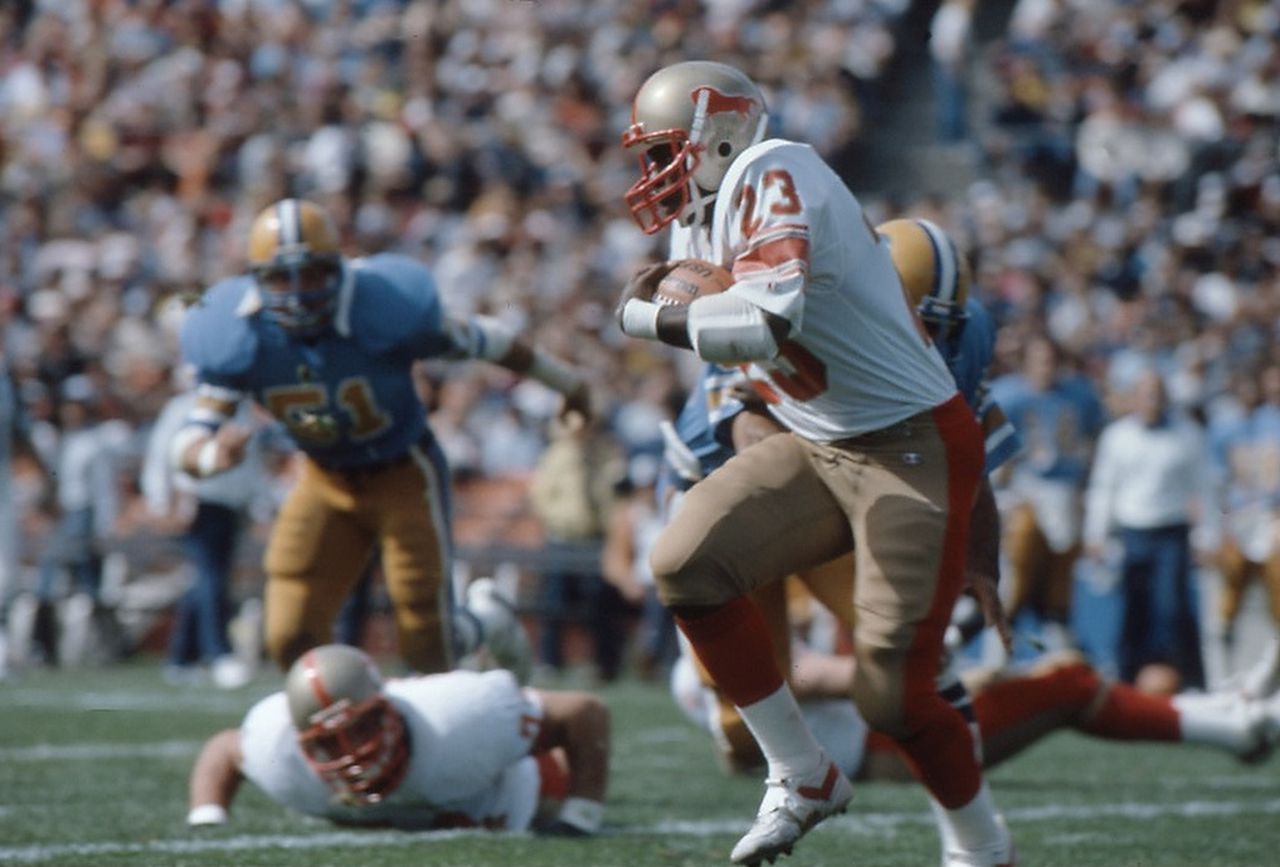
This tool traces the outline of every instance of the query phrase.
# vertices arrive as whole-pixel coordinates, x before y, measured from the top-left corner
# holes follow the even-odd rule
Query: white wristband
[[[657,329],[658,317],[661,305],[631,297],[623,307],[621,326],[623,332],[631,337],[652,340],[657,338]]]
[[[200,446],[196,456],[196,472],[199,477],[207,477],[215,474],[218,468],[219,445],[215,438],[210,438]]]
[[[558,814],[558,819],[563,822],[589,834],[598,832],[602,824],[603,812],[603,804],[598,801],[577,797],[568,797],[563,802]]]
[[[198,806],[191,809],[187,817],[187,826],[209,826],[226,824],[228,820],[227,810],[221,805],[212,803]]]
[[[541,351],[535,351],[527,374],[563,395],[569,394],[581,386],[583,381],[581,376],[575,369],[555,358]]]

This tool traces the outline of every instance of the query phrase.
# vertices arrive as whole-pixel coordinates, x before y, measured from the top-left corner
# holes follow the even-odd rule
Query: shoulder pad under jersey
[[[416,350],[438,337],[442,328],[443,318],[439,296],[434,278],[429,269],[412,258],[395,254],[380,254],[351,262],[355,283],[347,316],[349,338],[371,352],[380,353],[402,348]]]
[[[243,373],[252,366],[258,347],[258,339],[255,316],[242,312],[241,306],[254,287],[252,278],[242,275],[219,282],[210,288],[188,309],[182,326],[180,340],[184,360],[196,367],[201,375],[235,376]]]

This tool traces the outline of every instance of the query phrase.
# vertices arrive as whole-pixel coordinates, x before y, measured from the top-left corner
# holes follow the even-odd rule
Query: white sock
[[[807,775],[816,769],[822,760],[822,751],[811,732],[788,685],[784,682],[774,693],[746,707],[738,708],[742,718],[753,735],[767,761],[771,778],[795,778]]]
[[[1172,697],[1172,702],[1179,715],[1180,733],[1183,741],[1214,746],[1235,753],[1247,752],[1258,744],[1248,702],[1236,696],[1221,694],[1184,694]]]
[[[998,814],[985,779],[975,796],[968,804],[956,809],[948,809],[939,804],[933,805],[943,843],[948,849],[954,848],[964,851],[974,851],[1001,844],[1003,840]]]

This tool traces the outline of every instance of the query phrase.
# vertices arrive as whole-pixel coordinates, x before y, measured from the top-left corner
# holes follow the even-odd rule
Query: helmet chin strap
[[[685,226],[709,223],[718,191],[704,191],[691,177],[688,181],[689,193],[689,199],[679,218],[679,222]]]

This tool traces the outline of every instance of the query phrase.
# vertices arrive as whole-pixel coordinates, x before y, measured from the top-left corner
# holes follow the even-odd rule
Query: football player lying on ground
[[[340,824],[420,829],[479,827],[494,830],[526,830],[573,836],[593,834],[601,825],[610,747],[610,713],[602,700],[584,692],[522,689],[508,670],[461,671],[383,681],[373,661],[359,649],[331,643],[304,653],[289,671],[284,690],[262,699],[249,710],[240,727],[221,731],[205,743],[189,778],[189,826],[224,825],[240,782],[246,777],[281,806]]]
[[[1109,682],[1078,655],[1070,652],[1046,656],[1025,673],[972,671],[964,673],[980,733],[984,768],[1003,762],[1055,731],[1071,728],[1100,739],[1200,744],[1219,748],[1250,764],[1265,759],[1280,741],[1280,644],[1273,644],[1249,678],[1256,690],[1153,696],[1120,682]],[[851,656],[821,653],[796,647],[790,681],[810,728],[826,752],[849,778],[885,781],[912,781],[910,771],[892,741],[870,730],[847,695],[855,663]],[[673,670],[671,689],[680,707],[697,725],[713,733],[723,768],[736,772],[755,770],[764,760],[730,704],[703,685],[687,651]]]

